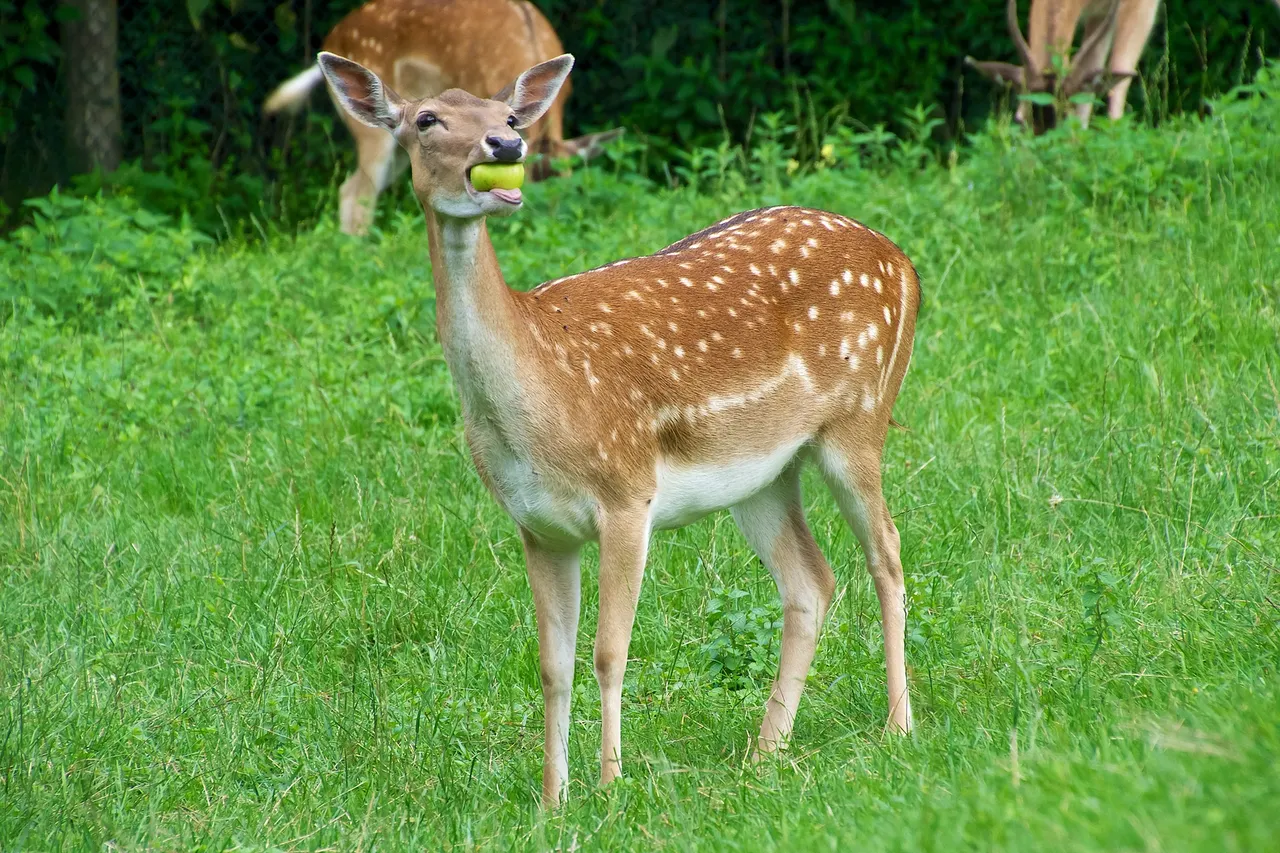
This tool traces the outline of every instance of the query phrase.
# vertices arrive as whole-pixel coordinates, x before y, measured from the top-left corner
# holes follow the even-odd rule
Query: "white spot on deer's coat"
[[[788,277],[790,281],[793,285],[798,285],[799,281],[799,276],[798,272],[795,268],[789,269]]]
[[[845,284],[851,284],[853,276],[851,270],[846,269],[842,272],[841,277]]]
[[[878,337],[879,331],[877,326],[873,323],[868,325],[867,334],[870,340],[876,340]]]
[[[817,320],[819,313],[817,306],[810,306],[808,310],[808,315],[810,320]]]
[[[836,280],[834,278],[830,284],[830,294],[833,296],[838,296],[840,292],[840,283]]]
[[[886,324],[890,324],[892,322],[892,318],[889,306],[884,306],[884,315]]]
[[[866,273],[862,273],[859,278],[860,285],[864,287],[868,287],[870,283],[870,278]]]
[[[762,274],[760,268],[754,263],[750,263],[748,266],[749,271],[755,276],[759,276]]]
[[[863,409],[869,412],[874,410],[876,407],[876,398],[871,393],[869,389],[865,389],[862,401],[862,405]]]
[[[881,293],[883,288],[882,287],[882,283],[879,278],[875,278],[873,283],[874,289],[877,293]]]
[[[678,358],[683,358],[684,354],[684,350],[682,346],[676,345],[673,351],[674,355]]]
[[[787,245],[783,239],[779,238],[770,244],[770,251],[778,255]]]

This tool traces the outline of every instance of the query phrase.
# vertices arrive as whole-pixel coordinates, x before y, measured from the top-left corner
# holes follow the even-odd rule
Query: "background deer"
[[[563,47],[552,25],[528,0],[372,0],[344,17],[326,37],[322,49],[348,57],[372,70],[407,98],[425,98],[455,87],[488,97],[517,76],[522,70],[563,53]],[[343,232],[364,235],[371,222],[378,194],[402,172],[406,162],[389,135],[366,126],[339,110],[357,145],[357,167],[340,189],[340,219]],[[536,180],[549,174],[549,159],[574,155],[591,156],[622,131],[614,130],[567,140],[563,139],[563,111],[570,90],[567,84],[541,120],[527,129],[530,151],[543,156],[531,175]],[[263,104],[267,114],[300,109],[312,89],[324,78],[319,66],[312,66],[279,86]]]
[[[740,213],[661,250],[516,292],[506,287],[485,223],[487,216],[511,216],[523,203],[519,188],[477,192],[470,176],[480,164],[519,162],[529,148],[517,133],[552,108],[572,66],[572,56],[558,56],[523,73],[498,99],[486,100],[453,88],[433,97],[406,101],[360,64],[323,52],[318,60],[336,97],[354,119],[397,140],[410,157],[414,190],[425,212],[441,344],[461,401],[467,440],[479,475],[519,528],[537,615],[545,720],[543,800],[558,803],[567,778],[570,701],[580,603],[579,553],[585,542],[600,541],[599,618],[593,659],[602,702],[601,782],[621,772],[620,712],[623,679],[650,534],[726,508],[777,582],[784,611],[780,667],[752,753],[770,752],[788,738],[836,580],[806,524],[798,480],[803,461],[814,459],[863,548],[879,599],[885,646],[890,730],[906,733],[912,725],[904,658],[905,600],[899,536],[881,493],[881,458],[893,404],[909,363],[920,296],[916,272],[904,254],[884,236],[841,215],[788,206]]]
[[[1025,124],[1030,111],[1033,129],[1038,133],[1055,126],[1059,107],[1076,94],[1108,92],[1108,115],[1112,120],[1122,117],[1131,80],[1136,74],[1137,63],[1153,27],[1160,0],[1032,0],[1029,17],[1029,41],[1023,37],[1018,20],[1017,0],[1008,0],[1006,14],[1008,30],[1023,63],[1019,65],[1001,62],[976,61],[967,56],[965,62],[989,78],[1013,86],[1019,93],[1047,93],[1056,96],[1052,108],[1020,102],[1015,115],[1017,121]],[[1092,101],[1075,105],[1077,114],[1086,126],[1092,111]],[[1077,26],[1083,22],[1084,35],[1080,50],[1070,54]],[[1066,77],[1059,81],[1051,58],[1061,56]]]

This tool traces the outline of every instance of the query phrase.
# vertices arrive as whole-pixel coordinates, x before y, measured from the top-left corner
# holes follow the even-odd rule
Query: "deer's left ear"
[[[564,141],[564,153],[568,156],[579,156],[585,159],[590,159],[601,153],[606,145],[624,134],[624,128],[616,128],[611,130],[581,136]]]
[[[332,53],[321,51],[317,60],[336,99],[354,118],[371,127],[394,131],[400,123],[404,102],[394,91],[384,85],[378,76],[358,63]]]
[[[1120,71],[1098,70],[1082,76],[1081,79],[1069,81],[1069,85],[1076,91],[1083,92],[1089,92],[1100,95],[1105,95],[1119,83],[1123,80],[1136,78],[1136,73]]]
[[[544,115],[554,102],[569,74],[574,62],[573,55],[564,54],[533,67],[523,73],[511,84],[494,96],[493,100],[503,101],[510,105],[516,117],[516,128],[527,128]]]
[[[1004,62],[986,61],[978,61],[970,57],[965,57],[965,64],[973,68],[989,79],[996,82],[1014,86],[1021,89],[1026,87],[1026,75],[1023,67]]]

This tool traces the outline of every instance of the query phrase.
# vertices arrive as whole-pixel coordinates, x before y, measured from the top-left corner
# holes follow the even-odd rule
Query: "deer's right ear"
[[[564,54],[533,67],[521,74],[515,81],[493,97],[494,100],[503,101],[510,105],[516,117],[516,128],[525,128],[536,122],[553,104],[572,68],[575,59],[569,54]]]
[[[357,63],[332,53],[322,51],[318,55],[318,63],[336,98],[351,115],[367,126],[392,131],[399,125],[403,111],[404,101],[392,90],[384,85],[377,75]]]
[[[1025,88],[1025,72],[1024,67],[1005,62],[987,61],[978,61],[970,57],[965,57],[965,64],[973,68],[992,81],[1021,88]]]

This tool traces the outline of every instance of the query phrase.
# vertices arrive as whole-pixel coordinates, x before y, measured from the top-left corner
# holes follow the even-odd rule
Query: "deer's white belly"
[[[689,524],[710,513],[733,506],[758,492],[775,480],[795,457],[806,439],[781,446],[770,453],[726,461],[722,463],[682,466],[660,461],[657,470],[657,487],[650,513],[652,529],[671,529]]]
[[[596,539],[599,502],[588,492],[565,487],[539,474],[530,461],[506,445],[495,432],[480,426],[469,431],[501,504],[520,526],[547,539],[568,544]],[[806,440],[802,438],[767,453],[713,464],[681,465],[662,460],[658,464],[656,474],[657,487],[650,508],[650,529],[670,529],[685,526],[711,513],[734,506],[771,484],[795,457]]]

